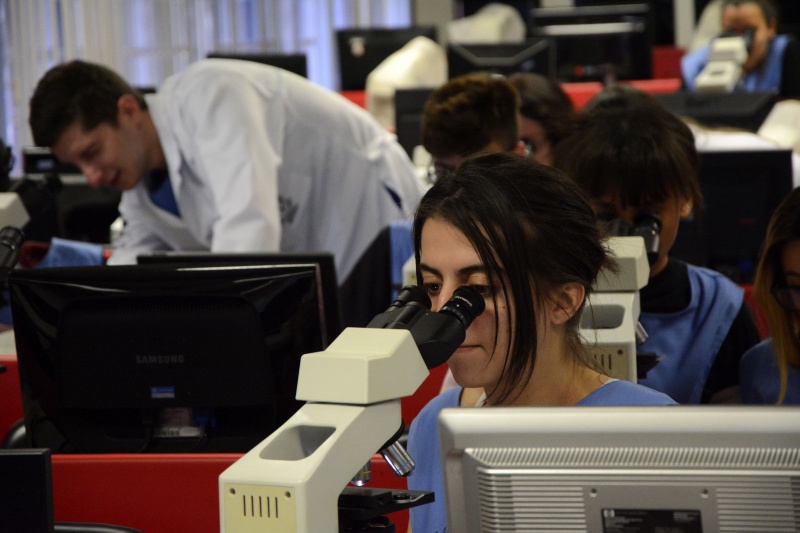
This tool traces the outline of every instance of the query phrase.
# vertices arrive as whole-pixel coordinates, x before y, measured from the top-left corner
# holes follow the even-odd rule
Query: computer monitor
[[[498,532],[562,531],[614,533],[800,531],[800,408],[765,406],[653,406],[649,407],[573,407],[446,409],[440,414],[439,425],[445,494],[448,509],[448,530]]]
[[[714,127],[725,127],[736,128],[756,132],[764,121],[777,100],[777,93],[773,92],[696,93],[681,91],[680,92],[654,95],[666,109],[676,115],[693,119],[705,126]]]
[[[413,157],[413,151],[415,147],[422,144],[422,116],[425,105],[430,96],[435,89],[431,88],[417,88],[413,89],[396,89],[395,94],[395,119],[396,123],[395,130],[398,142],[406,151],[409,157]]]
[[[367,77],[379,64],[414,38],[420,36],[424,36],[437,41],[437,32],[435,26],[415,26],[404,28],[349,28],[337,30],[336,36],[341,82],[341,90],[365,90]]]
[[[634,79],[650,79],[652,75],[651,49],[654,42],[654,26],[649,2],[571,7],[544,7],[530,9],[530,32],[533,36],[549,38],[555,47],[555,76],[564,82],[629,80]]]
[[[321,304],[323,308],[324,319],[320,325],[324,328],[321,332],[325,346],[333,341],[344,328],[341,306],[341,301],[338,289],[334,256],[330,253],[321,252],[317,253],[251,252],[234,253],[230,252],[186,251],[154,251],[137,255],[137,265],[185,265],[196,266],[269,265],[316,265],[318,276],[318,289],[321,293]]]
[[[669,254],[693,264],[711,268],[722,272],[738,283],[752,283],[759,254],[770,218],[781,201],[793,188],[791,150],[759,150],[753,151],[734,151],[700,152],[700,167],[698,178],[706,205],[705,214],[699,219],[693,216],[681,221],[676,240]]]
[[[294,73],[307,78],[307,55],[302,53],[292,54],[264,53],[239,53],[217,52],[211,52],[206,56],[209,58],[234,59],[252,61],[280,68]]]
[[[477,71],[486,71],[504,75],[508,75],[518,72],[533,72],[549,77],[554,77],[556,72],[556,48],[552,45],[550,40],[541,38],[531,38],[522,43],[482,44],[452,43],[447,45],[448,75],[449,79]]]
[[[326,348],[322,279],[318,264],[261,264],[251,265],[139,265],[16,270],[8,278],[27,435],[31,445],[61,452],[247,452],[289,418],[302,404],[294,399],[300,359],[303,354]]]
[[[54,533],[54,517],[52,487],[51,458],[49,449],[0,449],[0,513],[2,519],[1,532]]]

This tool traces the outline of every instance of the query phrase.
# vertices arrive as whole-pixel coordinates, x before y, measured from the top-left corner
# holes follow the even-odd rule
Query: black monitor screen
[[[676,93],[654,95],[666,109],[679,116],[691,118],[706,126],[715,127],[730,127],[756,132],[764,121],[777,100],[777,93],[769,92],[704,93],[694,93],[681,91]]]
[[[141,265],[17,270],[8,277],[27,433],[31,445],[61,452],[246,452],[269,435],[302,405],[294,399],[301,355],[326,348],[323,334],[325,317],[319,269],[316,264],[232,266]]]
[[[422,116],[425,104],[434,90],[430,88],[422,88],[418,89],[395,89],[395,118],[396,124],[395,128],[398,141],[411,158],[413,155],[413,149],[422,143]]]
[[[447,48],[448,68],[448,78],[453,78],[476,71],[486,71],[504,75],[508,75],[518,72],[533,72],[550,77],[555,75],[555,54],[556,50],[548,39],[532,38],[522,43],[488,44],[472,44],[450,43]]]
[[[1,532],[54,533],[54,513],[53,506],[51,460],[50,451],[46,449],[1,449],[0,454],[0,514],[2,518]]]
[[[435,26],[416,26],[407,28],[352,28],[337,30],[336,35],[341,81],[341,90],[365,90],[367,77],[379,64],[414,38],[420,36],[424,36],[436,41],[437,35]]]
[[[651,11],[647,3],[632,4],[554,8],[535,8],[531,10],[531,35],[549,38],[555,46],[556,65],[555,75],[559,80],[569,82],[592,81],[607,81],[611,79],[650,79],[652,75],[651,49],[654,41],[654,35]]]
[[[325,346],[333,341],[341,332],[344,326],[334,258],[331,253],[286,253],[282,252],[266,253],[262,252],[248,253],[228,253],[197,251],[155,251],[137,256],[137,264],[184,265],[202,266],[260,265],[314,265],[319,271],[318,289],[322,291],[321,300],[324,316],[321,326],[324,328],[321,332]]]
[[[777,206],[792,188],[792,169],[791,152],[787,150],[769,150],[765,151],[713,152],[700,152],[701,164],[699,179],[706,206],[706,210],[700,221],[693,219],[681,221],[677,239],[669,254],[691,263],[712,268],[724,273],[736,282],[752,283],[756,264],[769,221]]]
[[[294,73],[307,78],[307,58],[305,54],[278,54],[256,53],[234,53],[212,52],[207,55],[208,58],[233,59],[252,61],[280,68]]]

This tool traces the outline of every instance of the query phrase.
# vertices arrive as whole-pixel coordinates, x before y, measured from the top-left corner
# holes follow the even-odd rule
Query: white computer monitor
[[[676,533],[743,532],[800,532],[800,408],[752,406],[668,406],[660,407],[594,407],[443,409],[439,421],[449,532],[521,532],[544,531],[610,533],[637,533],[667,531]]]

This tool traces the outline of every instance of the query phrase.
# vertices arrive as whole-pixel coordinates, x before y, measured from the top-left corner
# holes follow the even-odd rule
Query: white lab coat
[[[288,252],[328,251],[334,253],[339,280],[344,280],[369,243],[389,223],[411,216],[423,192],[408,157],[393,136],[380,127],[371,115],[343,97],[286,71],[250,62],[214,59],[197,62],[184,71],[167,79],[158,93],[146,98],[167,161],[170,181],[181,216],[177,217],[153,205],[143,181],[122,196],[120,211],[125,224],[110,263],[132,263],[140,252],[155,250],[203,250],[235,252],[281,251]]]

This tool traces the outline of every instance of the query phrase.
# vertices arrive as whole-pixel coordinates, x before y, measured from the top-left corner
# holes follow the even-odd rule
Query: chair
[[[30,447],[29,443],[27,439],[26,429],[24,425],[24,419],[20,419],[11,426],[2,441],[1,449],[21,449]]]

